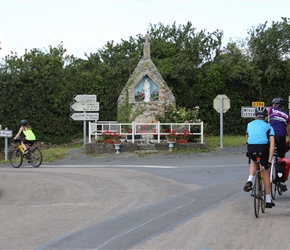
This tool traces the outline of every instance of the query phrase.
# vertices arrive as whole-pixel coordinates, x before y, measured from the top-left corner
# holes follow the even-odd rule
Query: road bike
[[[15,148],[11,151],[10,156],[10,164],[15,168],[19,168],[22,164],[24,159],[27,159],[30,164],[34,167],[38,167],[41,165],[43,158],[41,150],[37,147],[33,147],[33,145],[32,144],[28,144],[27,151],[28,152],[24,154],[24,149],[21,144],[21,140],[17,139],[12,141],[18,143]]]
[[[252,188],[252,192],[251,194],[254,198],[254,205],[255,217],[258,219],[260,208],[263,214],[265,211],[266,200],[266,196],[263,181],[263,179],[260,161],[262,153],[260,152],[254,152],[253,155],[255,157],[258,164],[258,168],[255,173],[254,178],[254,183]]]

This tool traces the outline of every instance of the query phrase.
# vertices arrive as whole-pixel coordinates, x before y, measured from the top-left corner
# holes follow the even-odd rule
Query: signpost
[[[71,106],[70,106],[72,110],[77,111],[81,111],[85,112],[90,111],[99,111],[99,103],[97,102],[88,103],[84,103],[74,102],[76,103],[71,103]]]
[[[223,148],[223,113],[225,113],[230,107],[230,100],[226,95],[222,94],[221,95],[217,95],[213,102],[213,105],[216,110],[216,111],[220,113],[220,148]]]
[[[97,101],[97,96],[95,95],[76,95],[73,97],[74,103],[73,101],[70,105],[70,110],[73,111],[80,111],[82,112],[70,114],[72,115],[69,117],[73,120],[78,121],[83,121],[84,141],[84,146],[86,143],[86,121],[95,120],[99,120],[99,113],[86,113],[88,112],[95,111],[99,111],[99,104]]]
[[[71,118],[76,121],[82,121],[97,120],[99,119],[99,113],[73,113],[72,115],[71,113]]]
[[[74,100],[77,102],[85,103],[89,103],[96,102],[97,98],[96,100],[96,95],[76,95],[75,97],[74,95]]]
[[[265,105],[265,103],[263,102],[252,102],[252,106],[255,107],[264,107]]]
[[[248,106],[248,107],[246,106],[244,107],[242,107],[241,110],[241,117],[244,118],[254,118],[255,116],[255,107]]]
[[[0,137],[4,137],[5,139],[5,161],[7,161],[8,155],[8,138],[11,138],[13,134],[12,131],[13,130],[8,130],[6,127],[5,130],[2,130],[1,128],[0,133]]]
[[[2,137],[11,138],[12,136],[12,130],[0,130],[0,137]]]

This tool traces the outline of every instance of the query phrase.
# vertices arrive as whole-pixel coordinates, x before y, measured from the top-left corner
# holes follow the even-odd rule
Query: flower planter
[[[107,139],[102,141],[107,144],[112,144],[113,142],[113,140],[111,139]]]
[[[119,140],[115,140],[114,139],[113,144],[121,144],[121,141]]]
[[[188,139],[178,139],[177,138],[176,143],[188,143]]]
[[[175,139],[168,138],[167,141],[169,143],[175,142]]]

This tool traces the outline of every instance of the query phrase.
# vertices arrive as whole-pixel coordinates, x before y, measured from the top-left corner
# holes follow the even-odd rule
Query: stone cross
[[[147,33],[144,38],[145,40],[143,51],[143,56],[146,58],[150,58],[150,48],[149,37]]]

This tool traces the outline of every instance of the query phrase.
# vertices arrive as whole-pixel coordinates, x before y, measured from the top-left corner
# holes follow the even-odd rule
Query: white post
[[[89,128],[88,129],[88,136],[89,138],[88,139],[90,144],[91,142],[91,136],[92,132],[91,123],[89,120],[88,124]]]
[[[133,121],[132,123],[132,143],[134,143],[135,131],[135,125]]]

